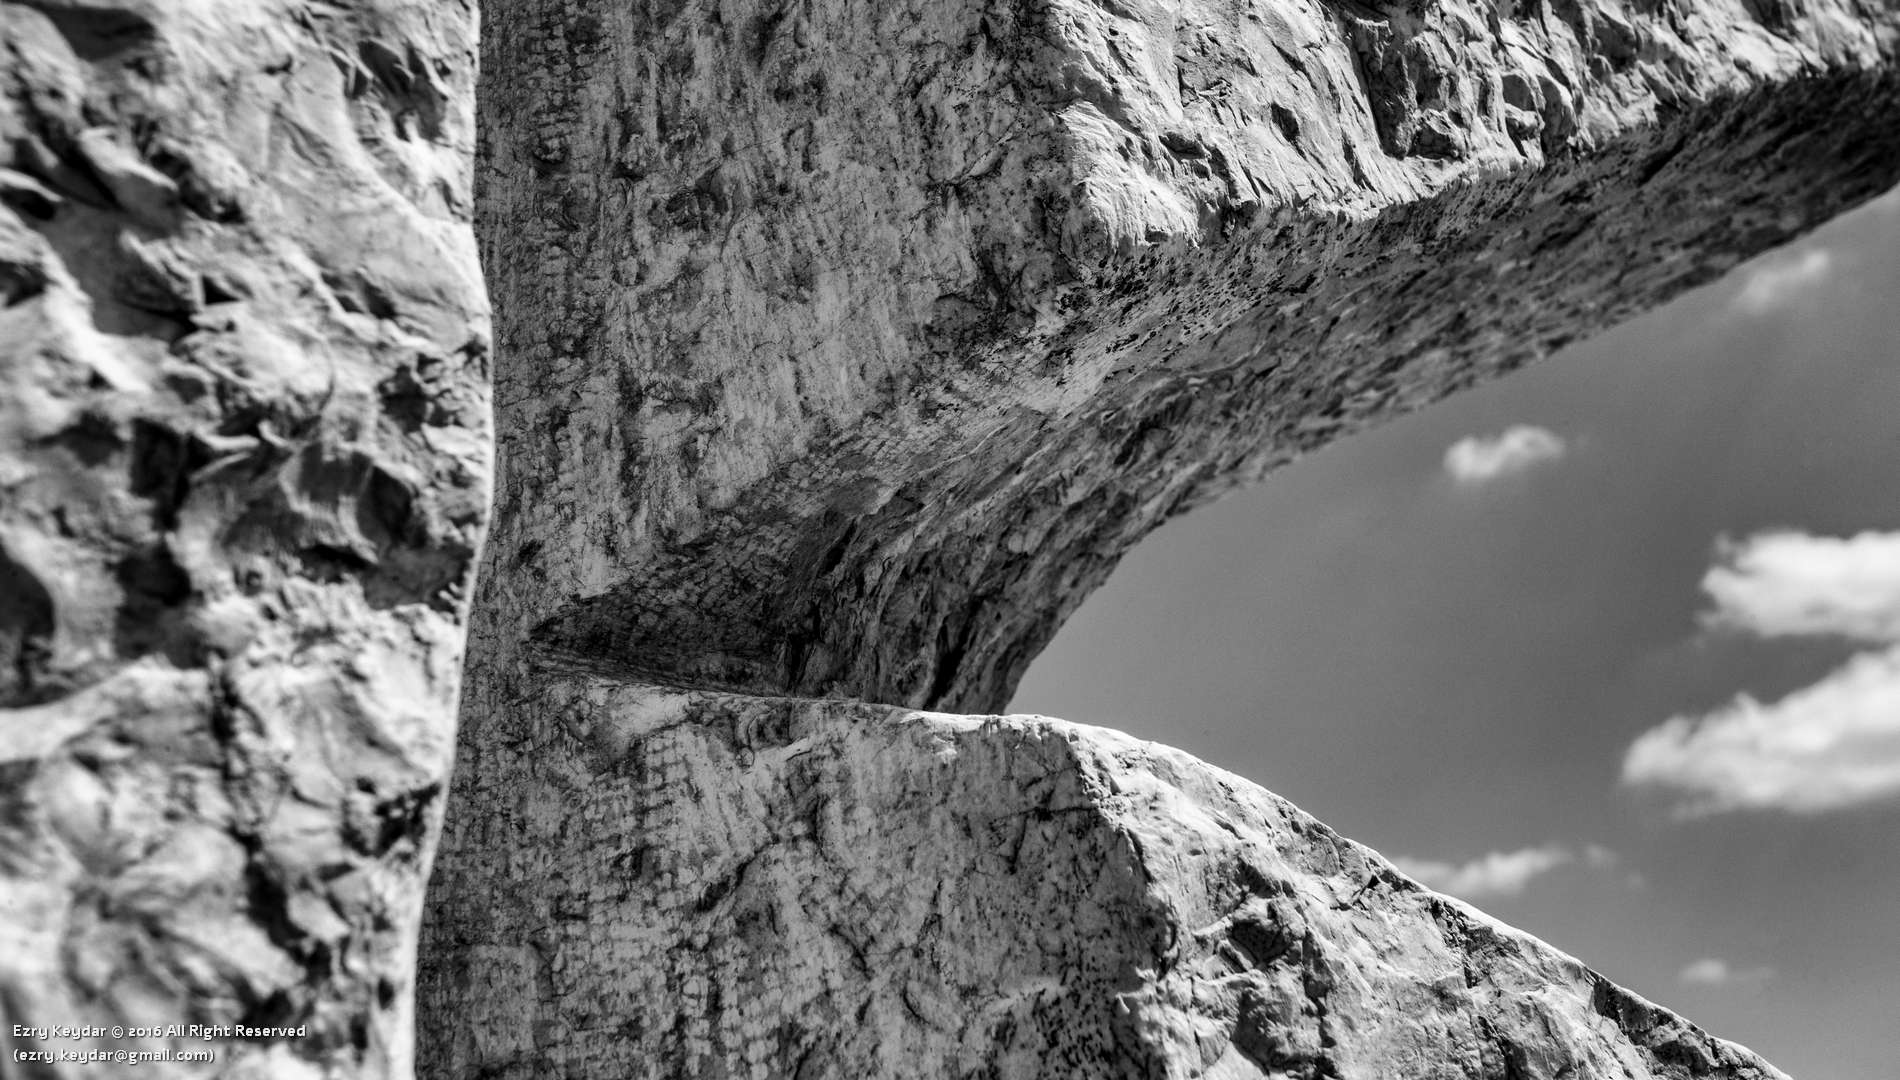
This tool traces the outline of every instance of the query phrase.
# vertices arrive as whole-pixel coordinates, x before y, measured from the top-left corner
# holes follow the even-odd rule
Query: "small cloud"
[[[1539,465],[1560,460],[1567,452],[1567,444],[1562,437],[1544,428],[1526,425],[1516,425],[1495,436],[1467,436],[1449,447],[1443,459],[1443,468],[1459,484],[1480,485],[1525,472]]]
[[[1616,870],[1622,866],[1622,859],[1616,852],[1600,844],[1585,844],[1581,851],[1581,860],[1584,865],[1594,870]],[[1648,887],[1647,879],[1639,872],[1631,871],[1623,875],[1624,884],[1631,890],[1642,891]]]
[[[1720,958],[1703,958],[1686,965],[1677,975],[1678,981],[1688,986],[1716,987],[1737,986],[1759,986],[1773,979],[1776,971],[1771,967],[1761,966],[1738,970]]]
[[[1509,852],[1493,852],[1464,863],[1454,863],[1401,856],[1391,860],[1399,870],[1433,889],[1468,899],[1520,895],[1533,880],[1559,868],[1578,862],[1579,854],[1562,845],[1552,844]],[[1583,849],[1580,861],[1594,869],[1617,865],[1618,857],[1606,848],[1592,844]]]
[[[1582,850],[1582,860],[1585,865],[1593,869],[1613,869],[1620,865],[1620,857],[1613,851],[1599,844],[1591,843],[1584,846]]]
[[[1781,306],[1798,294],[1820,283],[1830,272],[1833,260],[1829,251],[1823,248],[1813,248],[1795,257],[1775,259],[1754,269],[1733,302],[1737,309],[1750,314],[1763,314]]]
[[[1867,533],[1840,539],[1777,531],[1721,546],[1718,564],[1705,575],[1702,585],[1714,603],[1704,622],[1761,636],[1834,635],[1888,646],[1861,652],[1815,683],[1767,704],[1743,693],[1723,707],[1699,716],[1676,716],[1639,736],[1625,753],[1623,783],[1671,788],[1684,796],[1680,817],[1746,809],[1815,813],[1900,797],[1900,533]]]

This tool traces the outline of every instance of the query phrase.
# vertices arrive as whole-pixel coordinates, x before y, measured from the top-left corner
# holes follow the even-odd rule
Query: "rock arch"
[[[1519,366],[1648,307],[1891,186],[1900,172],[1895,12],[1853,0],[1743,5],[1567,0],[1531,4],[1066,0],[644,0],[616,6],[500,0],[484,6],[479,89],[473,5],[374,0],[318,6],[0,1],[0,355],[11,391],[0,406],[0,1008],[9,1024],[225,1025],[210,1035],[139,1034],[137,1048],[214,1048],[219,1076],[864,1075],[1630,1075],[1775,1077],[1771,1067],[1608,984],[1573,960],[1429,892],[1269,794],[1173,752],[1058,721],[923,713],[993,711],[1060,620],[1151,527],[1328,440]],[[493,532],[474,576],[489,497],[490,386],[497,428]],[[206,1075],[176,1060],[145,1075]]]
[[[1302,819],[1285,819],[1272,796],[1166,753],[1052,721],[959,718],[905,710],[995,711],[1065,614],[1156,524],[1331,439],[1530,362],[1698,283],[1893,183],[1900,143],[1878,118],[1894,94],[1889,25],[1838,9],[1770,14],[1642,5],[985,3],[644,4],[609,12],[504,0],[488,7],[483,253],[498,311],[501,468],[450,815],[423,947],[424,1056],[438,1075],[1405,1075],[1442,1067],[1468,1075],[1773,1075],[1769,1068],[1618,992],[1566,958],[1424,898],[1373,857]],[[1388,967],[1354,949],[1382,932],[1418,951]],[[1460,988],[1420,1005],[1447,970]]]

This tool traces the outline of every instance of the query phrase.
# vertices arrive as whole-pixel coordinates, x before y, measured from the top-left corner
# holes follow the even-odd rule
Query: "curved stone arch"
[[[433,1075],[1201,1075],[1397,1075],[1424,1060],[1498,1078],[1595,1071],[1768,1078],[1774,1070],[1539,946],[1514,947],[1417,899],[1417,887],[1316,825],[1283,821],[1241,841],[1222,871],[1193,862],[1172,841],[1224,851],[1239,819],[1278,802],[1232,777],[1072,725],[903,712],[999,709],[1035,652],[1128,548],[1159,523],[1334,438],[1502,373],[1649,308],[1889,187],[1900,174],[1892,14],[1828,4],[1747,12],[1709,5],[1024,2],[647,3],[608,10],[504,0],[487,7],[482,243],[498,318],[499,506],[476,613],[455,785],[422,948],[423,1047]],[[1403,971],[1355,955],[1331,917],[1367,902],[1422,953]],[[911,964],[916,953],[997,960],[997,986]],[[1344,1019],[1419,1009],[1439,1039]],[[1268,955],[1191,932],[1245,923]],[[1056,914],[1075,903],[1106,914],[1066,928]]]
[[[1709,279],[1891,184],[1894,134],[1876,118],[1891,95],[1892,26],[1827,5],[1801,16],[1603,3],[1508,10],[1457,4],[1373,7],[1313,0],[1268,8],[1243,3],[651,4],[595,12],[506,0],[488,6],[484,257],[498,304],[503,471],[475,676],[470,723],[489,711],[480,681],[533,653],[680,687],[845,697],[933,708],[995,710],[1061,618],[1156,524],[1332,439],[1536,359]]]
[[[211,1049],[219,1076],[403,1076],[411,1071],[412,984],[420,980],[420,1070],[430,1075],[1408,1075],[1779,1076],[1761,1061],[1610,985],[1575,961],[1429,892],[1269,794],[1173,752],[1062,722],[909,711],[995,708],[1063,616],[1154,525],[1327,440],[1530,361],[1720,272],[1894,183],[1896,13],[1858,0],[1446,2],[1061,0],[655,0],[488,4],[478,90],[470,3],[369,0],[329,4],[0,1],[0,297],[0,539],[0,1005],[11,1022],[205,1023],[214,1034],[133,1034],[137,1049]],[[489,348],[475,249],[500,312],[493,378],[501,441],[495,527],[475,600],[468,595],[487,494]],[[426,924],[421,893],[442,818],[465,618],[472,628],[460,744]],[[182,1057],[141,1071],[205,1076]]]

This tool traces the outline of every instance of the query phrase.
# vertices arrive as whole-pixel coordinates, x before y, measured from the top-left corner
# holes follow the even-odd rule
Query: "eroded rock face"
[[[584,675],[552,676],[511,763],[532,782],[508,809],[509,839],[490,850],[511,874],[557,887],[509,897],[464,895],[457,915],[534,926],[520,937],[492,939],[427,972],[432,994],[461,987],[464,1012],[453,1032],[425,1030],[424,1075],[496,1077],[1003,1078],[1631,1078],[1785,1080],[1779,1070],[1610,984],[1570,957],[1406,879],[1383,860],[1255,785],[1177,752],[1113,732],[1036,717],[960,717],[844,702],[672,693]]]
[[[836,695],[933,708],[994,711],[1061,618],[1156,524],[1330,439],[1516,366],[1655,304],[1891,185],[1898,177],[1894,9],[1830,0],[1794,7],[1596,2],[1500,7],[1469,0],[1423,5],[1100,2],[669,2],[611,6],[499,0],[485,7],[483,242],[499,323],[503,460],[467,720],[476,734],[529,647],[610,663],[635,678],[748,692]]]
[[[1236,2],[655,0],[618,6],[499,0],[486,6],[478,233],[498,315],[498,520],[479,586],[455,787],[423,943],[423,1069],[437,1076],[1283,1075],[1354,1078],[1775,1075],[1537,945],[1420,893],[1260,793],[1228,794],[1178,758],[1053,726],[910,716],[824,698],[982,712],[1001,707],[1031,656],[1131,544],[1162,521],[1334,438],[1524,364],[1647,308],[1891,186],[1900,175],[1899,11],[1849,0],[1785,4]],[[1115,785],[1171,793],[1146,810],[1115,803]]]
[[[1559,0],[1533,7],[1250,3],[651,0],[619,5],[499,0],[486,9],[485,152],[473,201],[473,13],[466,3],[5,0],[0,35],[0,533],[0,1004],[8,1023],[301,1027],[301,1034],[197,1042],[216,1062],[146,1062],[140,1075],[397,1076],[410,1072],[410,962],[449,756],[467,586],[487,504],[487,315],[467,222],[479,215],[486,277],[499,304],[500,538],[486,557],[449,839],[425,949],[424,1070],[431,1075],[901,1075],[1774,1076],[1772,1071],[1534,943],[1425,893],[1268,795],[1167,752],[1052,722],[970,720],[818,698],[993,709],[1055,626],[1148,528],[1329,439],[1516,366],[1647,307],[1885,188],[1900,170],[1895,10],[1854,0],[1692,5]]]
[[[414,957],[422,889],[451,754],[467,590],[489,502],[488,316],[470,227],[475,13],[469,5],[380,0],[336,4],[0,2],[0,495],[0,1017],[13,1024],[302,1026],[297,1037],[11,1041],[8,1049],[211,1050],[215,1063],[18,1065],[24,1076],[409,1076]]]

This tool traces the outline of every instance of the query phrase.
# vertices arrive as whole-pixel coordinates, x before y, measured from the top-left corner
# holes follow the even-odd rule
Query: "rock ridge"
[[[484,841],[513,877],[552,884],[501,899],[446,876],[436,885],[459,905],[442,916],[482,943],[425,972],[425,995],[453,986],[471,1011],[455,1029],[424,1030],[425,1076],[1036,1077],[1472,1077],[1550,1080],[1565,1076],[1784,1078],[1772,1066],[1606,981],[1574,959],[1408,879],[1380,858],[1255,785],[1175,751],[1115,732],[1039,717],[942,715],[848,702],[671,692],[583,674],[549,674],[515,753],[524,791],[505,821],[483,822]]]

